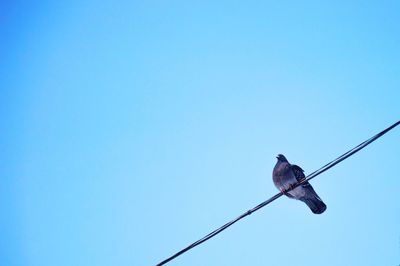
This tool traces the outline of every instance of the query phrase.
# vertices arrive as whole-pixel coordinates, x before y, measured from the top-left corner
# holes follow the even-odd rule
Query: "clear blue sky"
[[[214,229],[276,193],[271,177],[276,155],[281,152],[292,162],[300,165],[309,173],[396,121],[400,119],[400,3],[395,1],[241,1],[37,1],[31,4],[19,1],[2,1],[0,8],[0,116],[1,173],[0,196],[0,264],[10,266],[113,266],[154,265]],[[218,236],[173,261],[170,265],[400,265],[400,152],[400,127],[358,154],[313,180],[312,184],[329,209],[322,215],[314,215],[303,203],[283,198],[243,220]]]

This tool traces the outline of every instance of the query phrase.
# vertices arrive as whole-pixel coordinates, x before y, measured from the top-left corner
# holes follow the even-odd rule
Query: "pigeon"
[[[287,192],[288,189],[292,189],[295,184],[305,179],[304,170],[298,166],[290,164],[283,154],[279,154],[277,157],[277,162],[273,170],[273,181],[275,186],[284,194],[290,198],[296,199],[301,201],[305,203],[310,208],[312,212],[316,214],[320,214],[324,212],[327,207],[314,190],[312,186],[307,182]]]

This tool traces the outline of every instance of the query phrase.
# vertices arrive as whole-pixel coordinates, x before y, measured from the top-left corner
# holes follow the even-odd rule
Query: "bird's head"
[[[278,154],[276,158],[279,160],[277,161],[284,162],[288,162],[285,156],[281,154]]]

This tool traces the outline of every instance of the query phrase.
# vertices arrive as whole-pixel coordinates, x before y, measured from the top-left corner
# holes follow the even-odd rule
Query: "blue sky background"
[[[0,261],[1,265],[63,266],[98,265],[153,265],[276,193],[270,177],[277,153],[284,153],[291,162],[301,165],[309,173],[398,120],[400,116],[400,22],[398,1],[181,1],[39,1],[28,3],[20,1],[2,1],[0,8],[0,85],[1,91],[0,166]],[[173,261],[173,265],[400,265],[400,205],[399,195],[400,129],[398,128],[358,154],[313,180],[312,184],[329,208],[323,215],[314,215],[303,203],[282,198],[240,222],[216,237]]]

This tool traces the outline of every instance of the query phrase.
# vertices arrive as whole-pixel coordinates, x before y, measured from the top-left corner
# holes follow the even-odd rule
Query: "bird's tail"
[[[300,200],[307,204],[307,205],[311,210],[314,214],[319,214],[323,213],[326,209],[327,207],[321,199],[317,196],[310,198],[303,197],[305,198],[300,198]]]

